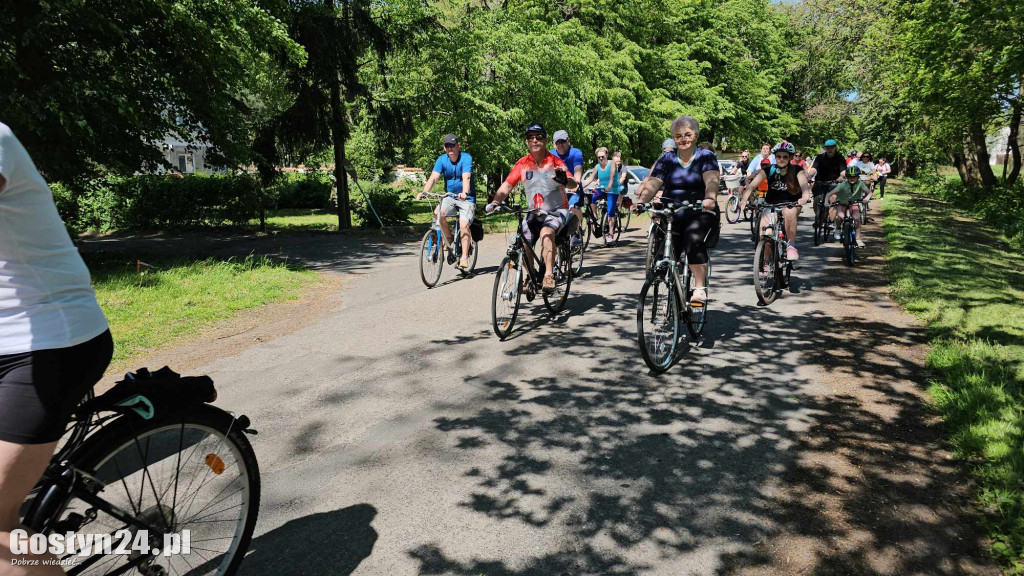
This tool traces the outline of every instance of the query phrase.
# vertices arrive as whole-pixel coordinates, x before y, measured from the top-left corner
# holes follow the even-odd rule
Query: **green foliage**
[[[268,197],[275,208],[284,209],[295,209],[299,208],[314,209],[332,209],[335,204],[331,197],[332,180],[328,174],[320,172],[308,172],[304,174],[291,173],[280,176],[267,192]]]
[[[955,453],[964,460],[977,480],[979,501],[988,513],[985,517],[994,553],[1009,574],[1024,574],[1024,450],[1024,256],[1008,251],[995,232],[976,220],[959,215],[953,207],[939,200],[911,195],[895,187],[886,196],[887,263],[895,297],[906,309],[925,320],[931,341],[927,363],[936,376],[931,388],[936,407],[947,423]]]
[[[406,187],[396,187],[385,184],[377,183],[369,187],[364,185],[363,187],[372,204],[372,209],[354,186],[352,206],[353,213],[362,221],[364,227],[374,227],[379,226],[375,213],[386,226],[397,225],[406,225],[410,223],[410,215],[414,209],[411,191]]]
[[[913,188],[929,196],[941,199],[984,220],[997,228],[1005,237],[1010,245],[1016,250],[1024,252],[1024,183],[1019,182],[1013,186],[997,186],[991,189],[967,188],[958,180],[951,180],[933,172],[912,181]]]
[[[0,35],[0,105],[4,122],[11,126],[49,180],[70,182],[106,169],[125,175],[160,162],[158,142],[169,135],[179,140],[211,143],[210,155],[228,165],[246,160],[250,125],[260,115],[275,114],[274,104],[281,96],[266,93],[274,88],[272,55],[289,62],[302,62],[302,48],[289,38],[283,24],[249,0],[169,0],[84,2],[77,0],[52,0],[44,2],[5,2],[0,10],[0,28],[19,32]]]
[[[124,178],[110,177],[95,179],[78,186],[69,195],[65,186],[55,186],[61,197],[58,207],[66,223],[74,230],[164,230],[247,224],[259,212],[259,194],[257,181],[249,175],[225,176],[187,176],[183,177],[151,175]]]

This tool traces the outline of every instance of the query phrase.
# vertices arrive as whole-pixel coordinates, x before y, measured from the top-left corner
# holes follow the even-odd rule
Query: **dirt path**
[[[779,532],[757,544],[754,550],[733,556],[725,573],[748,575],[804,574],[864,575],[999,574],[986,552],[985,536],[978,526],[969,483],[948,450],[943,422],[928,406],[926,357],[927,345],[923,327],[917,319],[901,310],[891,299],[884,271],[885,238],[881,226],[882,214],[876,210],[873,223],[865,228],[866,255],[854,270],[839,269],[830,275],[831,285],[823,288],[834,298],[836,323],[826,330],[810,359],[828,368],[825,383],[834,393],[817,407],[823,413],[797,446],[800,456],[777,481],[777,493],[770,505]]]

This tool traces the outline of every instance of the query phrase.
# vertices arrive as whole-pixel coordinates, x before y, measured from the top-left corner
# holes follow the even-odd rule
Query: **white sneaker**
[[[857,243],[858,248],[863,248],[865,247],[865,243],[858,237],[856,240],[856,245]]]
[[[841,237],[841,230],[837,227],[835,231],[834,232],[834,240],[839,241]]]

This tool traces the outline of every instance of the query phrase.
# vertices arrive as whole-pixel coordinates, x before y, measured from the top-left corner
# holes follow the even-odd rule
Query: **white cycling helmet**
[[[795,146],[787,141],[782,141],[777,144],[773,147],[771,152],[774,154],[780,151],[785,151],[792,155],[795,153]]]

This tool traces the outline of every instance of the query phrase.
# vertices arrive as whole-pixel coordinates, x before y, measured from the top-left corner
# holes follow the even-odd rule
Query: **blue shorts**
[[[614,216],[617,211],[619,198],[619,194],[608,193],[604,196],[608,199],[607,200],[606,212],[609,217]]]
[[[570,195],[569,199],[569,206],[572,208],[580,207],[582,198],[578,192]]]

